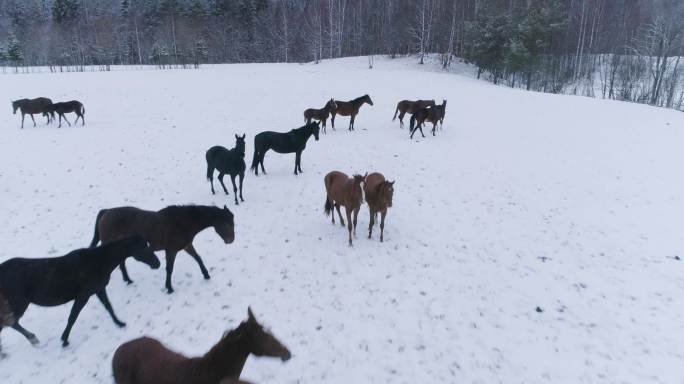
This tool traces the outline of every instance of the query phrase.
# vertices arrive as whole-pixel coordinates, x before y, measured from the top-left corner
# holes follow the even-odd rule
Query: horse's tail
[[[399,104],[397,104],[397,105],[394,116],[392,120],[393,121],[395,121],[398,113],[399,111]]]
[[[259,160],[259,154],[258,147],[256,141],[256,137],[255,140],[254,153],[252,163],[250,168],[251,170],[256,172],[258,166]]]
[[[81,104],[81,115],[84,115],[85,113],[85,108],[83,104]]]
[[[326,195],[326,199],[324,207],[324,212],[326,216],[329,216],[331,214],[333,207],[333,205],[327,194]]]
[[[211,180],[213,175],[214,168],[212,162],[213,157],[214,153],[214,147],[213,147],[208,150],[207,151],[205,156],[207,164],[207,175],[206,173],[207,180]]]
[[[106,213],[106,209],[103,209],[98,212],[96,219],[93,238],[90,245],[90,248],[94,248],[98,243],[100,240],[100,236],[98,226],[99,228],[99,223],[102,216]]]

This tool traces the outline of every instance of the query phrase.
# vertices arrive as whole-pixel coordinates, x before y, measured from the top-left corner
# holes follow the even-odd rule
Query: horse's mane
[[[219,349],[224,347],[227,344],[231,344],[237,342],[239,338],[243,335],[245,329],[246,323],[242,322],[239,326],[232,330],[225,332],[222,337],[210,350],[207,355],[218,352]]]
[[[367,93],[366,95],[361,96],[356,98],[351,101],[352,102],[358,102],[368,97]]]
[[[174,205],[168,206],[160,210],[159,213],[170,216],[185,216],[189,214],[192,214],[201,216],[218,217],[224,213],[224,210],[216,206],[194,205]]]

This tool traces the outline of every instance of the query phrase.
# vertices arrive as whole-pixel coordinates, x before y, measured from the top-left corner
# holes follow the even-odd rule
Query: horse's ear
[[[250,306],[248,306],[248,321],[254,323],[256,323],[257,322],[255,317],[252,311]]]
[[[246,135],[246,133],[243,133],[242,138],[243,139],[245,139]]]
[[[394,180],[390,182],[390,185],[394,186],[395,182],[395,180]]]
[[[236,133],[235,135],[235,138],[238,139],[239,139],[239,137]]]
[[[227,205],[226,207],[225,203],[223,209],[226,210],[228,210]]]

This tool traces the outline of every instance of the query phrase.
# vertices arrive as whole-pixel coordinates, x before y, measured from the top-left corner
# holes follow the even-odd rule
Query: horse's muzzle
[[[284,362],[285,362],[291,359],[291,353],[289,351],[285,351],[285,353],[281,356],[281,360]]]

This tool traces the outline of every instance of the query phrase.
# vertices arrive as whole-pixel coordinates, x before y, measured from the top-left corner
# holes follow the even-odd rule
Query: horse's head
[[[320,140],[319,139],[320,125],[320,121],[319,121],[312,123],[313,127],[312,128],[312,132],[316,141]]]
[[[229,244],[233,242],[235,238],[234,229],[234,216],[232,212],[224,205],[223,209],[220,209],[220,213],[218,217],[213,226],[217,234],[223,239],[226,244]]]
[[[245,140],[246,134],[241,135],[243,136],[238,136],[237,133],[235,136],[236,140],[236,144],[235,146],[238,151],[244,153],[245,151]]]
[[[448,100],[444,99],[443,98],[442,109],[445,110],[447,102],[447,101]]]
[[[368,94],[366,94],[365,96],[364,94],[364,99],[369,105],[373,106],[373,102]]]
[[[427,104],[429,106],[430,106],[434,107],[435,105],[435,101],[436,100],[432,99],[428,101]]]
[[[327,108],[332,111],[337,109],[337,103],[333,100],[335,99],[331,98],[326,105]]]
[[[389,182],[390,181],[385,181],[380,185],[381,191],[380,196],[385,202],[387,206],[388,207],[392,207],[393,203],[393,201],[394,185],[395,181]]]
[[[19,107],[19,102],[17,101],[12,101],[13,114],[17,114],[16,113]]]
[[[257,356],[275,357],[279,358],[283,361],[287,361],[291,358],[291,354],[289,350],[256,320],[250,308],[248,308],[248,319],[243,324],[245,328],[245,335],[250,347],[249,352]]]
[[[157,269],[161,266],[160,261],[153,251],[148,243],[142,236],[137,235],[130,238],[132,249],[131,247],[132,252],[131,252],[134,259],[149,266],[153,269]]]
[[[353,177],[355,184],[359,185],[364,182],[368,174],[367,172],[364,176],[363,176],[359,174],[354,174]]]

